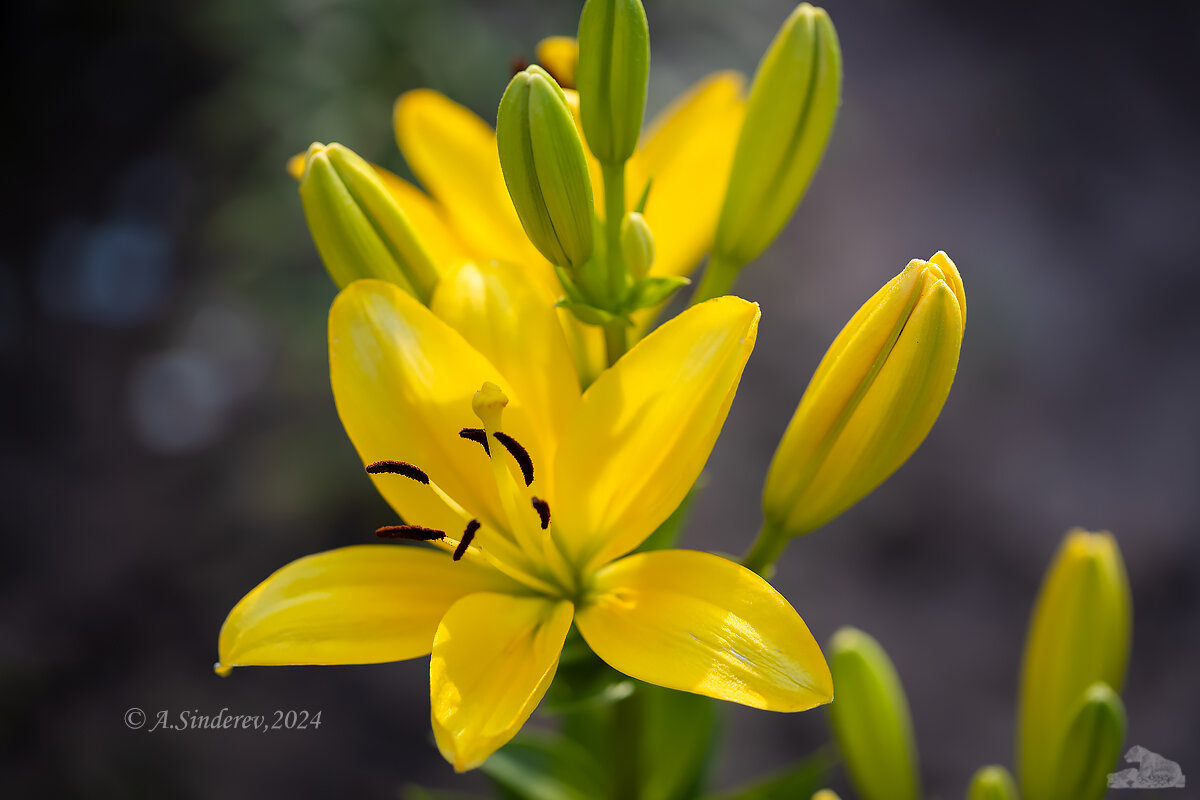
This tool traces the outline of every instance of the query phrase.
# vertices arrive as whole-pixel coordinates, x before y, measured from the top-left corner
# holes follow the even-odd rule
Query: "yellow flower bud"
[[[981,768],[975,773],[970,784],[967,800],[1020,800],[1015,783],[1010,773],[1003,766],[994,765]]]
[[[635,211],[626,215],[621,225],[621,244],[626,266],[632,276],[639,280],[647,275],[653,263],[655,256],[654,237],[642,214]]]
[[[349,149],[339,144],[324,145],[315,142],[306,153],[299,191],[309,229],[328,272],[340,288],[359,278],[378,278],[397,284],[427,305],[438,280],[438,271],[404,213],[371,165]]]
[[[640,135],[648,81],[650,54],[648,25],[641,0],[587,0],[581,14],[578,33],[578,60],[576,76],[581,108],[581,120],[590,150],[603,163],[622,164],[634,153]]]
[[[883,649],[874,638],[855,628],[845,627],[835,632],[830,649],[832,654],[829,661],[834,683],[834,700],[829,709],[831,724],[851,782],[863,800],[917,800],[920,794],[916,749],[908,703],[894,666]]]
[[[779,234],[804,194],[824,152],[840,100],[842,69],[840,46],[832,23],[826,11],[802,2],[783,25],[760,62],[749,95],[715,239],[714,260],[739,266],[756,258]]]
[[[821,789],[812,795],[811,800],[840,800],[840,798],[833,790],[827,789]]]
[[[1097,682],[1087,689],[1078,704],[1058,750],[1049,790],[1045,797],[1075,800],[1102,800],[1107,790],[1107,775],[1114,767],[1122,748],[1126,724],[1124,706],[1119,696],[1105,683]],[[1036,798],[1036,794],[1026,793],[1027,798]]]
[[[522,225],[531,242],[556,266],[579,267],[589,259],[593,250],[593,196],[584,150],[562,90],[550,75],[539,66],[532,66],[514,76],[503,96],[498,110],[497,142],[504,179]]]
[[[1061,768],[1060,751],[1070,725],[1078,715],[1079,700],[1098,681],[1119,692],[1123,682],[1129,655],[1131,632],[1131,602],[1127,576],[1116,541],[1109,532],[1090,533],[1079,528],[1069,531],[1046,575],[1035,605],[1024,652],[1020,690],[1018,772],[1025,800],[1051,800],[1062,796],[1055,789]]]
[[[802,535],[826,523],[868,494],[903,464],[929,433],[949,393],[956,369],[964,329],[965,297],[960,275],[948,256],[940,252],[928,261],[914,260],[860,308],[835,339],[817,369],[775,453],[764,488],[763,504],[767,531],[782,537]]]

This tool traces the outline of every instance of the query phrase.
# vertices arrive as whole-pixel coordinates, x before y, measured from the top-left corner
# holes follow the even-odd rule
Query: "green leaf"
[[[801,762],[775,775],[731,793],[712,797],[707,800],[802,800],[808,798],[818,790],[828,784],[828,777],[835,762],[829,751],[822,749],[811,754]]]
[[[567,309],[583,322],[587,324],[603,326],[615,322],[619,322],[626,326],[632,326],[632,321],[623,316],[606,311],[584,303],[579,303],[568,300],[560,300],[556,305]]]
[[[643,717],[641,780],[641,795],[644,800],[692,800],[699,797],[707,783],[719,722],[715,701],[704,696],[643,684],[638,686]]]
[[[688,278],[677,276],[656,276],[642,279],[632,287],[624,302],[626,313],[642,309],[654,307],[669,299],[679,289],[691,283]]]
[[[481,768],[497,785],[503,794],[516,800],[606,800],[612,795],[608,776],[597,761],[589,752],[570,740],[556,735],[526,733],[519,736],[487,760]]]

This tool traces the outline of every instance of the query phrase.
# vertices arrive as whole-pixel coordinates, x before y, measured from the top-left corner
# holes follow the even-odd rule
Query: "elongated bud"
[[[498,148],[504,179],[523,227],[531,242],[556,266],[579,267],[587,261],[593,250],[592,226],[593,206],[592,190],[583,148],[561,88],[546,71],[535,65],[515,75],[503,96],[498,110],[497,129]]]
[[[862,800],[917,800],[920,794],[915,742],[907,700],[893,664],[877,641],[866,633],[851,627],[844,627],[836,632],[832,640],[830,664],[834,685],[834,700],[829,709],[831,724],[850,779]]]
[[[865,496],[901,466],[928,434],[946,400],[954,378],[964,329],[965,297],[960,275],[948,256],[940,252],[928,261],[914,260],[860,308],[835,339],[817,369],[775,453],[765,484],[763,502],[768,529],[784,537],[804,534],[831,520]]]
[[[973,777],[968,791],[967,800],[1020,800],[1015,783],[1010,773],[1003,766],[993,765],[984,767],[978,770]]]
[[[842,69],[840,47],[832,22],[825,10],[803,3],[797,7],[779,31],[759,65],[750,92],[716,234],[714,257],[740,266],[754,259],[776,238],[802,198],[825,151],[840,100]]]
[[[578,35],[578,60],[576,78],[580,99],[582,124],[590,150],[601,162],[616,164],[624,163],[635,151],[641,130],[648,80],[650,55],[648,26],[641,0],[587,0],[581,13]]]
[[[438,280],[438,271],[406,216],[371,165],[346,147],[335,143],[327,146],[314,142],[306,154],[299,190],[309,229],[327,270],[339,288],[361,278],[378,278],[398,284],[427,305]]]
[[[1059,752],[1075,717],[1080,699],[1098,681],[1118,692],[1123,683],[1130,650],[1131,626],[1131,602],[1127,576],[1116,541],[1109,532],[1090,533],[1079,528],[1069,531],[1046,575],[1035,605],[1023,657],[1019,713],[1018,771],[1024,800],[1051,800],[1063,796],[1055,789],[1061,769]]]
[[[622,222],[621,231],[621,244],[626,266],[632,276],[639,280],[647,275],[654,261],[655,255],[654,239],[651,230],[641,213],[631,211]]]
[[[1051,797],[1075,800],[1102,800],[1107,790],[1107,774],[1113,770],[1121,750],[1126,728],[1126,717],[1123,703],[1118,695],[1105,683],[1097,682],[1087,689],[1077,706],[1057,753]]]

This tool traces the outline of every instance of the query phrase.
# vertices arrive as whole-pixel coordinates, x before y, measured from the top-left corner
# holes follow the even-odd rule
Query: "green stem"
[[[742,265],[715,253],[711,255],[701,281],[693,295],[692,304],[696,304],[712,298],[729,294]]]
[[[606,260],[609,308],[618,307],[626,292],[627,272],[621,245],[621,225],[625,215],[625,162],[611,164],[602,162],[602,170],[604,190]],[[625,353],[627,346],[626,330],[621,322],[615,322],[605,327],[605,337],[608,365],[612,365]]]
[[[608,365],[612,366],[626,351],[627,347],[626,326],[620,322],[613,322],[604,327],[606,351]]]
[[[641,694],[636,688],[630,695],[614,703],[611,721],[614,797],[618,800],[638,800],[641,795],[641,760],[643,713]]]
[[[625,267],[621,242],[621,226],[625,213],[625,163],[621,162],[615,164],[603,163],[602,168],[605,202],[605,217],[606,251],[610,297],[614,304],[621,299],[625,291]]]
[[[788,545],[789,540],[776,525],[765,519],[763,525],[750,549],[742,559],[742,565],[764,577],[769,578],[774,569],[774,565]]]

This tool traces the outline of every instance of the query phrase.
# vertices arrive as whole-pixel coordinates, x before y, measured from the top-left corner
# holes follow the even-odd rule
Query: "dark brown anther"
[[[468,524],[464,532],[463,537],[453,553],[453,560],[457,561],[461,559],[467,550],[474,538],[480,526],[479,520],[472,519]]]
[[[387,460],[373,463],[366,467],[366,472],[370,474],[398,474],[424,484],[429,484],[429,478],[424,471],[406,462]]]
[[[550,521],[550,509],[547,501],[541,499],[536,496],[532,498],[532,504],[539,517],[542,529],[544,530],[548,528]]]
[[[526,486],[532,484],[534,473],[532,460],[525,448],[511,436],[502,432],[497,432],[493,435],[509,452],[517,462],[521,470]]]
[[[522,55],[515,55],[510,60],[510,64],[511,76],[515,76],[529,67],[530,65],[529,61]]]
[[[482,446],[486,454],[490,455],[490,451],[485,430],[481,428],[464,428],[458,433],[461,438],[476,442]]]
[[[416,541],[437,541],[445,538],[445,533],[440,530],[411,525],[393,525],[380,527],[376,531],[377,537],[388,539],[402,539]]]

